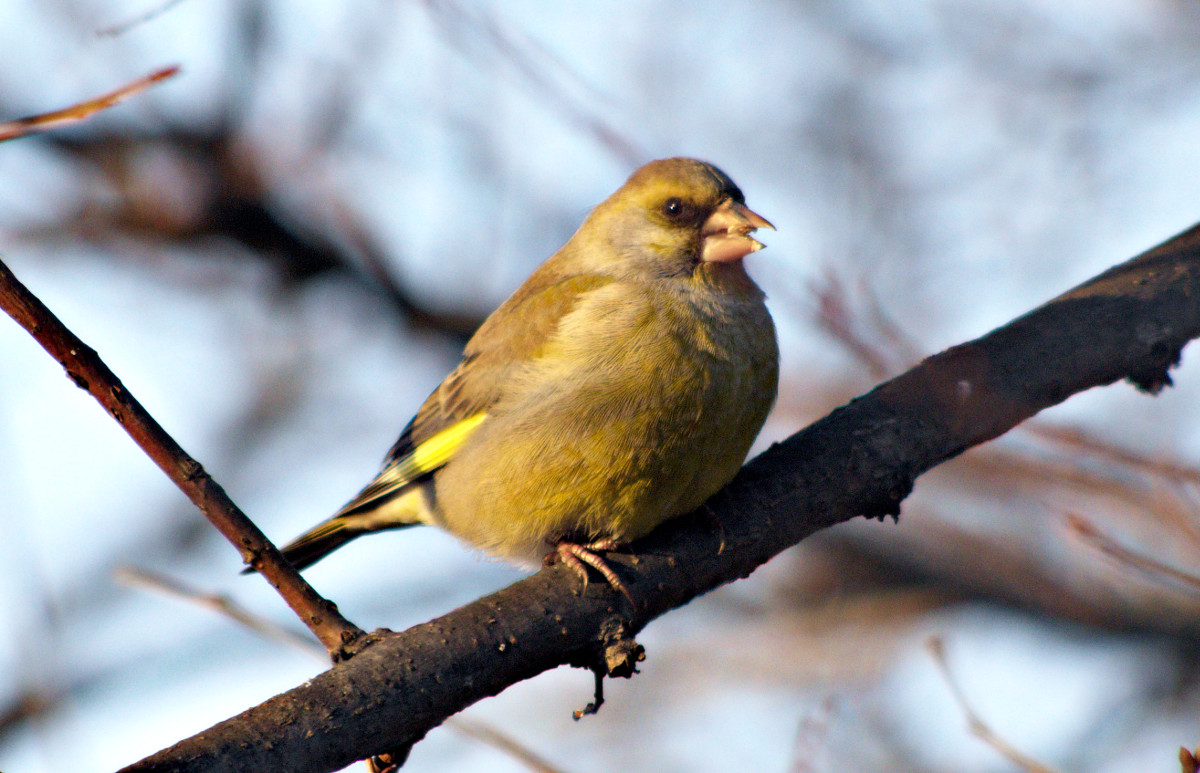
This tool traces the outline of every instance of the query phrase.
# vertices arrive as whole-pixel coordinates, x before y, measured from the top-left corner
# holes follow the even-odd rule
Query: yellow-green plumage
[[[554,551],[557,542],[631,541],[665,520],[694,509],[729,481],[739,469],[774,400],[778,374],[776,339],[762,293],[745,272],[740,257],[760,246],[746,235],[767,222],[745,208],[740,190],[716,167],[689,159],[667,159],[640,168],[623,187],[595,209],[572,238],[487,319],[465,348],[463,361],[427,399],[392,450],[382,474],[332,518],[284,549],[297,566],[305,566],[360,533],[424,523],[437,525],[495,556],[531,563]]]

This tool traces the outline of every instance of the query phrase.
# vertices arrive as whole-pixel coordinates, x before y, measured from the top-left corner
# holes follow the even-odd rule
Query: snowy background
[[[181,75],[77,127],[0,145],[0,253],[16,274],[110,365],[148,409],[271,537],[284,542],[333,511],[369,479],[409,416],[456,361],[466,334],[643,161],[684,154],[718,163],[778,230],[749,261],[779,324],[784,369],[780,401],[761,443],[783,437],[926,354],[977,336],[1200,220],[1200,5],[1182,0],[687,3],[373,2],[4,0],[0,5],[0,120],[47,111],[95,96],[166,64],[180,63]],[[569,714],[591,700],[591,674],[560,668],[465,711],[469,726],[439,728],[415,749],[405,771],[526,770],[525,763],[468,733],[478,723],[511,737],[562,771],[1005,771],[1019,769],[976,736],[924,642],[942,635],[954,684],[997,736],[1043,764],[1065,771],[1178,771],[1177,748],[1200,744],[1200,590],[1135,561],[1107,558],[1067,525],[1073,514],[1135,553],[1194,573],[1200,557],[1200,360],[1189,348],[1173,389],[1152,400],[1124,384],[1078,396],[1024,428],[922,478],[899,524],[846,523],[650,626],[640,638],[650,654],[639,677],[609,684],[605,709],[577,724]],[[233,599],[269,621],[300,628],[262,580],[238,576],[239,557],[106,415],[19,327],[0,318],[0,751],[4,773],[115,770],[299,683],[325,667],[320,657],[244,629],[201,605],[119,580],[126,566]],[[360,627],[405,629],[520,578],[430,529],[359,540],[306,575]]]

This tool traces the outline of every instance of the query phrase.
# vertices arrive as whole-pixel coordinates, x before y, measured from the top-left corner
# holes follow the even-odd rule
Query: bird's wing
[[[600,275],[564,276],[542,267],[488,318],[466,346],[462,361],[427,399],[390,450],[381,474],[338,512],[339,516],[367,510],[413,483],[426,478],[442,467],[486,420],[492,408],[505,395],[508,384],[518,371],[536,358],[557,329],[561,318],[570,312],[585,294],[615,281]]]

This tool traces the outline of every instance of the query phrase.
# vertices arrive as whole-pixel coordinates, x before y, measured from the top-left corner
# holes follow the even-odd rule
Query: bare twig
[[[1134,550],[1122,544],[1079,514],[1068,512],[1065,516],[1068,525],[1075,533],[1099,550],[1121,563],[1135,568],[1153,577],[1160,579],[1169,579],[1179,582],[1196,590],[1200,590],[1200,576],[1183,571]]]
[[[562,773],[562,769],[555,766],[512,738],[484,724],[458,717],[446,723],[462,734],[505,752],[535,773]]]
[[[426,5],[453,41],[463,39],[462,30],[469,30],[490,46],[492,51],[566,117],[592,135],[601,145],[628,164],[640,165],[650,156],[631,138],[609,123],[602,112],[594,109],[595,93],[588,100],[572,99],[550,74],[565,73],[577,81],[582,80],[547,49],[531,38],[506,25],[493,14],[457,0],[439,0]],[[473,47],[464,47],[465,54],[477,54]],[[485,67],[494,68],[494,62],[485,62]]]
[[[1024,430],[1070,448],[1137,470],[1144,471],[1165,479],[1200,485],[1200,469],[1166,459],[1151,458],[1096,437],[1083,429],[1036,420],[1026,423]]]
[[[79,387],[89,392],[231,543],[238,548],[246,562],[262,573],[325,646],[336,661],[344,651],[343,647],[363,635],[362,630],[341,616],[335,605],[319,595],[282,556],[278,550],[232,501],[196,460],[188,455],[145,410],[93,350],[77,337],[0,262],[0,307],[22,326],[65,368],[67,376]]]
[[[164,14],[185,0],[166,0],[158,5],[122,23],[113,25],[97,30],[97,36],[104,37],[117,37],[136,27],[149,22]]]
[[[272,623],[250,612],[227,596],[213,593],[206,593],[165,575],[136,567],[124,566],[117,569],[114,574],[117,580],[128,585],[146,588],[176,598],[187,600],[214,611],[267,638],[286,643],[310,654],[325,655],[315,641],[290,629]]]
[[[925,352],[885,313],[883,304],[865,282],[859,282],[859,292],[866,307],[861,313],[857,311],[843,280],[833,268],[827,268],[821,279],[809,282],[808,291],[816,303],[814,322],[861,363],[874,378],[884,378],[896,373],[909,363],[919,361]]]
[[[1021,752],[991,730],[989,726],[981,720],[969,704],[961,687],[954,678],[947,663],[943,637],[934,635],[926,639],[926,646],[960,709],[967,720],[970,731],[1008,760],[1029,773],[1059,773],[1056,769],[1048,767]]]
[[[104,95],[78,103],[63,109],[0,123],[0,143],[29,134],[48,130],[81,121],[130,97],[140,93],[156,83],[175,75],[180,69],[178,65],[172,65],[155,71]]]

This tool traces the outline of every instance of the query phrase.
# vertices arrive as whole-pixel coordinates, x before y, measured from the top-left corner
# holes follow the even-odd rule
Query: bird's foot
[[[603,539],[584,545],[565,540],[556,543],[555,552],[547,555],[545,563],[549,565],[559,560],[572,569],[583,580],[583,589],[585,592],[589,582],[587,566],[594,568],[612,588],[625,596],[636,610],[637,605],[629,591],[606,561],[596,551],[614,550],[620,546],[614,539]]]

